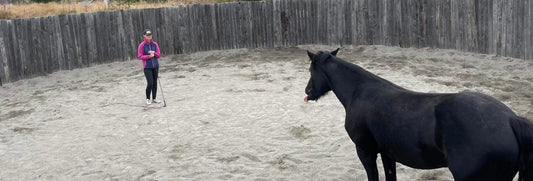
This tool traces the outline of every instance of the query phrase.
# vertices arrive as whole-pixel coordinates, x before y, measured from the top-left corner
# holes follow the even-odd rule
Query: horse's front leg
[[[368,181],[379,181],[379,179],[376,161],[377,157],[377,152],[371,149],[372,150],[366,150],[360,147],[356,146],[357,153],[359,158],[363,165],[367,174]]]
[[[384,168],[385,173],[386,181],[395,181],[397,180],[396,175],[396,162],[392,159],[386,155],[382,154],[381,153],[381,157]]]

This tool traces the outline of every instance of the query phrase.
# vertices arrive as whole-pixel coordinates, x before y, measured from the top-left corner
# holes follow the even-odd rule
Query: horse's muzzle
[[[316,101],[318,99],[314,97],[312,97],[312,96],[308,94],[308,95],[304,97],[304,102],[312,101]]]

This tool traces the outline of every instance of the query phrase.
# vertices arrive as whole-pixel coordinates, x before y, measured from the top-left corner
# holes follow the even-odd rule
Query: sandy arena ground
[[[304,91],[309,75],[309,61],[305,50],[332,50],[338,47],[310,45],[291,48],[212,51],[162,57],[160,75],[167,107],[162,104],[145,105],[144,93],[145,81],[139,60],[120,62],[69,71],[62,71],[46,76],[5,84],[0,90],[0,180],[366,180],[366,174],[356,155],[355,148],[344,129],[344,110],[332,92],[317,102],[303,103]],[[337,56],[360,66],[399,85],[415,91],[447,93],[465,91],[477,91],[493,96],[502,101],[520,115],[533,120],[533,61],[468,53],[452,50],[422,49],[375,46],[358,46],[342,49]],[[434,170],[417,170],[399,164],[397,170],[399,180],[454,180],[446,168]],[[384,180],[383,170],[380,166],[380,178]]]

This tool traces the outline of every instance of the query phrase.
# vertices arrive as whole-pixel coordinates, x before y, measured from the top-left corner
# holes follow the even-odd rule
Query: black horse
[[[355,144],[358,155],[366,171],[369,181],[378,181],[378,172],[376,162],[377,154],[380,152],[385,171],[386,180],[396,180],[396,162],[418,169],[430,169],[448,166],[455,180],[467,181],[478,180],[494,180],[501,181],[512,180],[519,170],[519,180],[533,180],[533,124],[525,118],[519,117],[508,107],[494,98],[480,93],[466,92],[447,94],[419,93],[405,89],[369,72],[358,66],[336,57],[338,49],[332,52],[307,53],[311,61],[311,76],[305,91],[305,101],[318,99],[330,90],[334,92],[346,110],[345,128],[350,138]]]

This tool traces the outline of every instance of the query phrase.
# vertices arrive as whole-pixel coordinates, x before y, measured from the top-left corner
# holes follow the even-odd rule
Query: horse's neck
[[[327,72],[330,83],[331,88],[339,100],[346,109],[354,99],[358,99],[360,95],[365,94],[380,94],[380,91],[403,90],[403,88],[399,87],[384,79],[367,71],[360,67],[355,65],[349,65],[348,63],[334,62],[338,65],[330,66]]]

